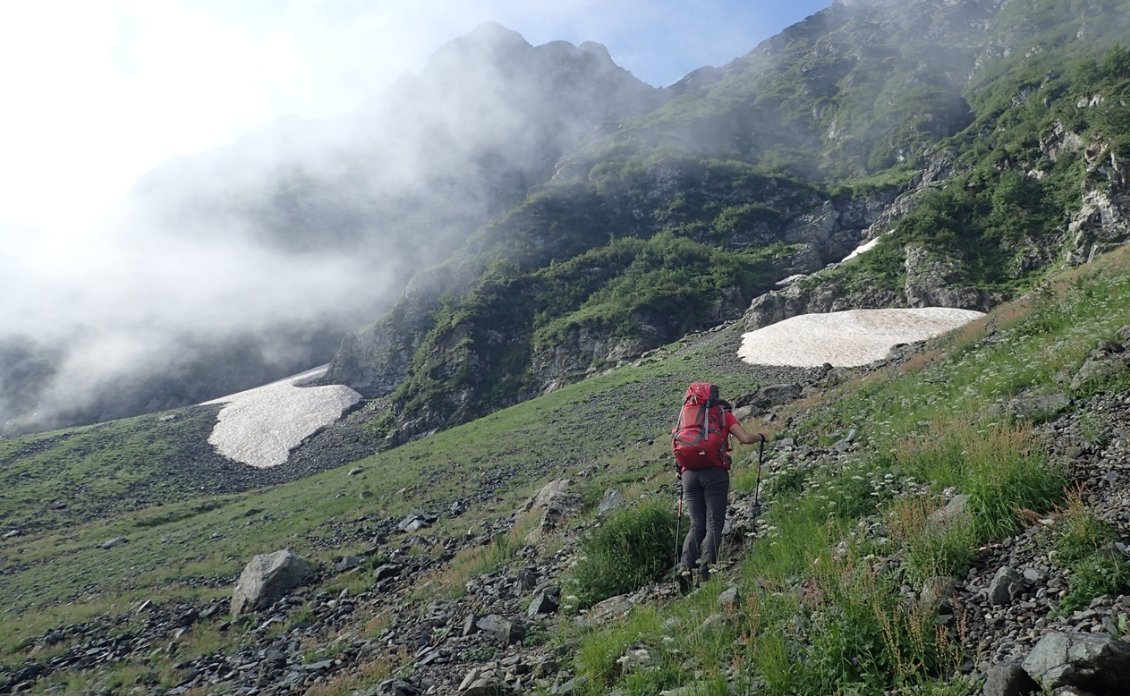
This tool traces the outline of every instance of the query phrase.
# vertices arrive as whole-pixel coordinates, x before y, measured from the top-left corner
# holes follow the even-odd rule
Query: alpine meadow
[[[81,323],[53,334],[0,330],[0,694],[291,694],[382,696],[537,694],[545,696],[1120,695],[1130,693],[1130,168],[1130,0],[839,0],[720,67],[703,67],[662,89],[639,81],[596,42],[535,44],[494,22],[441,46],[425,65],[358,110],[329,119],[280,122],[224,148],[174,159],[153,170],[130,192],[126,238],[139,245],[238,250],[238,264],[264,263],[262,295],[249,315],[216,301],[210,316],[168,299],[168,318],[140,316],[119,341],[136,346],[128,361],[94,365],[106,333]],[[689,521],[677,502],[671,431],[688,383],[714,383],[748,429],[770,435],[765,445],[736,445],[720,558],[709,579],[681,587],[674,568]],[[843,352],[864,336],[794,334],[793,360],[746,359],[770,327],[795,319],[891,310],[972,310],[957,328],[893,346],[877,361],[797,361],[807,344]],[[215,259],[186,252],[183,263],[203,273]],[[328,288],[320,305],[295,299],[313,285]]]

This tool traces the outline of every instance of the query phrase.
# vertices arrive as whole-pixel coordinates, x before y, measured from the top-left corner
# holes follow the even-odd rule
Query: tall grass
[[[581,607],[587,607],[609,597],[635,590],[660,578],[673,567],[676,538],[676,522],[674,512],[667,505],[649,501],[633,507],[622,509],[591,532],[582,542],[580,559],[572,570],[569,584]]]
[[[903,565],[910,579],[919,584],[931,578],[961,575],[968,567],[978,540],[970,517],[961,517],[939,524],[933,522],[931,516],[941,510],[935,499],[922,496],[913,496],[894,501],[887,514],[888,528],[892,539],[903,548]]]
[[[1066,505],[1056,518],[1053,561],[1069,572],[1068,591],[1060,601],[1059,612],[1068,613],[1086,607],[1093,598],[1103,595],[1123,594],[1130,590],[1130,560],[1112,544],[1119,537],[1113,524],[1100,520],[1086,507],[1081,489],[1076,488],[1069,493]]]
[[[995,424],[962,418],[935,421],[927,433],[904,438],[896,451],[896,463],[910,474],[943,487],[952,487],[970,496],[974,535],[980,540],[1003,538],[1016,532],[1023,526],[1023,511],[1046,512],[1062,502],[1066,476],[1062,468],[1052,463],[1033,435],[1030,427]]]

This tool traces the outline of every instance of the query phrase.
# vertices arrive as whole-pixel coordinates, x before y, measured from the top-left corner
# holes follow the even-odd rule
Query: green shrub
[[[660,578],[671,568],[674,562],[676,523],[674,512],[666,506],[655,503],[646,503],[622,510],[593,531],[582,543],[582,557],[573,570],[571,581],[580,606],[587,607],[609,597],[629,592]]]
[[[1068,591],[1061,601],[1059,612],[1066,614],[1084,608],[1097,596],[1123,594],[1130,589],[1130,565],[1124,555],[1113,549],[1105,551],[1097,551],[1072,564],[1068,584]]]
[[[1104,595],[1124,593],[1130,589],[1130,559],[1110,546],[1118,536],[1113,526],[1098,519],[1085,505],[1079,492],[1075,491],[1069,497],[1067,506],[1057,521],[1055,547],[1055,562],[1069,572],[1068,593],[1063,597],[1059,609],[1060,613],[1068,613],[1087,606],[1093,598]]]
[[[804,471],[797,468],[791,468],[783,471],[766,484],[765,491],[767,496],[773,498],[779,498],[794,497],[803,493],[806,481]]]
[[[1034,447],[1028,433],[1001,427],[990,432],[967,467],[968,485],[974,516],[974,526],[981,539],[996,539],[1008,536],[1020,530],[1023,523],[1021,515],[1025,510],[1043,513],[1061,502],[1066,481],[1063,472],[1049,463],[1044,452]]]
[[[843,555],[820,560],[814,575],[806,585],[808,626],[798,668],[786,675],[786,681],[772,685],[772,693],[885,693],[893,686],[910,687],[925,683],[939,674],[949,673],[959,661],[959,649],[953,637],[937,627],[934,607],[906,603],[899,593],[896,579],[858,555],[858,550],[850,550]]]

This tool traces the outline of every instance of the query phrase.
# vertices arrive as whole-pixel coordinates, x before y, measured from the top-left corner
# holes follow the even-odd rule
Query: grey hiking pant
[[[729,471],[721,468],[687,469],[682,475],[684,501],[688,507],[691,520],[691,527],[684,541],[681,560],[689,568],[693,568],[700,557],[703,566],[715,563],[725,520],[729,482]]]

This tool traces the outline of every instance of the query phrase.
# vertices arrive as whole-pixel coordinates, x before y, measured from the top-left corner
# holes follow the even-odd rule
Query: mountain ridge
[[[333,272],[348,258],[350,279],[337,285],[318,310],[294,317],[275,307],[257,329],[231,325],[223,339],[209,338],[207,321],[187,342],[174,329],[177,369],[154,377],[137,366],[128,391],[109,389],[66,405],[40,403],[40,418],[64,417],[32,426],[30,402],[60,376],[61,355],[83,350],[87,336],[79,331],[64,345],[33,345],[47,365],[5,375],[6,393],[24,395],[2,404],[6,432],[130,414],[218,396],[327,361],[348,332],[332,378],[378,397],[393,392],[432,358],[418,354],[442,302],[456,307],[479,292],[476,286],[515,261],[519,276],[587,252],[624,237],[651,238],[666,231],[719,250],[785,244],[742,261],[773,276],[701,289],[734,300],[705,320],[662,329],[642,310],[638,333],[603,305],[601,325],[578,322],[570,331],[598,336],[608,349],[574,349],[547,382],[533,366],[538,351],[524,334],[569,322],[582,308],[558,306],[511,337],[513,369],[523,372],[512,398],[518,399],[722,318],[735,318],[776,280],[821,269],[909,214],[921,192],[981,170],[979,186],[996,186],[990,167],[1039,173],[1043,189],[1078,187],[1077,149],[1052,167],[1032,167],[1063,147],[1026,140],[1023,132],[1050,127],[1024,97],[1036,89],[1047,114],[1082,87],[1074,74],[1042,69],[1042,61],[1096,62],[1118,36],[1117,1],[1081,0],[1067,8],[1036,0],[946,4],[834,3],[720,68],[694,71],[667,90],[648,87],[612,62],[605,49],[557,41],[535,48],[510,29],[488,24],[442,48],[420,76],[405,77],[388,91],[396,96],[317,124],[292,123],[223,152],[227,165],[183,159],[196,185],[176,187],[180,175],[155,174],[137,188],[144,201],[141,234],[241,240],[274,256]],[[1012,292],[995,286],[1020,283],[1020,277],[996,277],[937,235],[928,244],[957,271],[941,275],[964,287],[935,296],[984,309]],[[1021,240],[1020,275],[1034,275],[1056,260],[1047,229]],[[854,303],[864,307],[900,300],[885,287],[904,282],[889,250],[875,280],[879,291]],[[509,403],[488,394],[468,394],[475,407],[453,421],[452,406],[438,409],[425,431]],[[1002,267],[1015,252],[991,228],[970,245]],[[315,146],[279,157],[275,147],[313,133]],[[415,435],[394,412],[386,432],[398,441]],[[1123,207],[1117,196],[1097,205],[1117,227]],[[391,352],[364,341],[376,331],[392,331]],[[27,363],[27,337],[12,337],[8,350]],[[1034,210],[1034,226],[1055,227],[1055,211]],[[609,297],[641,284],[635,277],[602,290]],[[651,283],[676,260],[638,271]],[[1055,204],[1071,212],[1081,197],[1061,194]],[[468,106],[466,110],[430,108],[448,97]],[[392,399],[400,410],[416,398],[406,393]],[[231,354],[231,369],[215,369],[221,354]],[[1059,126],[1080,118],[1064,112]],[[392,124],[383,136],[372,124]],[[640,297],[616,300],[630,308]]]

